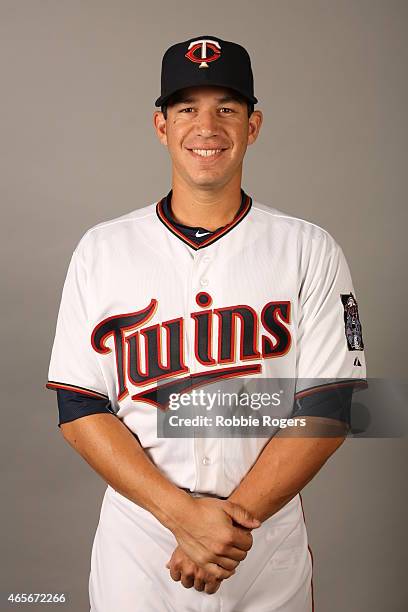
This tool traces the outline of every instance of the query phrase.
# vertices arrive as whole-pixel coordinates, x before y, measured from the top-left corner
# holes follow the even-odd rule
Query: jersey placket
[[[196,479],[194,490],[198,492],[210,492],[216,490],[221,473],[222,449],[222,440],[218,438],[214,438],[206,437],[202,438],[194,436],[193,443],[196,473]],[[191,279],[190,304],[190,313],[199,310],[196,300],[197,294],[202,291],[211,292],[211,266],[214,265],[211,249],[208,247],[204,250],[194,251],[193,258]],[[190,332],[188,341],[189,347],[189,363],[191,375],[199,371],[197,360],[194,351],[194,320],[190,315],[189,328]],[[211,412],[207,412],[204,407],[200,407],[200,414],[211,417]]]

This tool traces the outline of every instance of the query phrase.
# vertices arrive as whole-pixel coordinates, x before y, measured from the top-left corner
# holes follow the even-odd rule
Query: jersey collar
[[[156,213],[160,220],[171,232],[194,250],[198,250],[211,244],[233,229],[248,213],[252,205],[252,198],[245,193],[241,188],[241,205],[235,217],[230,223],[211,232],[204,228],[187,226],[180,223],[176,222],[172,214],[171,207],[172,190],[156,204]],[[197,232],[199,234],[205,234],[209,233],[209,235],[196,237]]]

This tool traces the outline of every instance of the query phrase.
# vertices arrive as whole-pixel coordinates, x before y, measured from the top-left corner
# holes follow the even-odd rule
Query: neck
[[[171,206],[172,214],[176,221],[185,225],[195,227],[201,227],[213,231],[231,222],[237,213],[241,203],[241,181],[239,176],[239,181],[235,180],[221,187],[212,189],[206,189],[198,187],[192,187],[181,182],[173,180]]]

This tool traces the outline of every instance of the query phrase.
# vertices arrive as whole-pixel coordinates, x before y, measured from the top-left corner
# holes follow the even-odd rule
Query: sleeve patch
[[[345,333],[347,341],[348,350],[352,351],[355,350],[364,350],[364,345],[362,335],[362,328],[358,311],[358,305],[356,300],[352,293],[347,294],[342,294],[340,295],[344,310],[344,315]]]

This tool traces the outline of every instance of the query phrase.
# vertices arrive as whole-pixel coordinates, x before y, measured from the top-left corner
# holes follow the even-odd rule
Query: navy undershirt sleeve
[[[95,398],[73,391],[62,389],[57,389],[57,399],[59,415],[59,419],[58,428],[62,424],[75,420],[84,416],[101,413],[107,413],[114,414],[109,399]]]
[[[353,391],[353,386],[340,388],[335,388],[335,387],[319,391],[318,389],[310,395],[297,400],[296,401],[294,416],[316,416],[334,419],[344,422],[351,426],[351,410]]]
[[[306,416],[317,416],[335,419],[351,425],[351,409],[353,390],[352,386],[344,388],[336,388],[314,392],[309,396],[296,400],[294,412],[293,416],[299,417]],[[109,399],[95,398],[76,392],[63,389],[57,389],[57,397],[59,416],[58,428],[61,424],[69,422],[88,415],[102,413],[115,414],[110,403]]]

